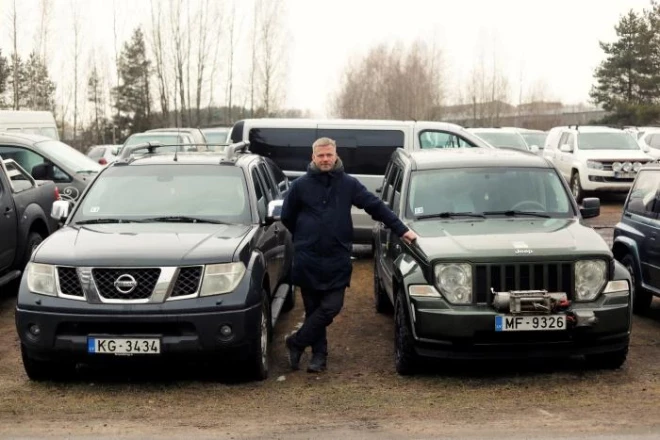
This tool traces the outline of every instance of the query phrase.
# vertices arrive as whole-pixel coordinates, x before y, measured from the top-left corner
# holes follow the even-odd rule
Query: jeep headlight
[[[436,285],[441,294],[451,303],[458,304],[467,304],[472,302],[472,268],[470,264],[462,263],[452,263],[450,264],[439,264],[435,265],[434,270]]]
[[[51,296],[56,296],[55,279],[55,266],[46,264],[32,263],[28,263],[26,270],[27,272],[27,277],[28,289],[33,293]]]
[[[603,163],[601,162],[590,160],[588,160],[587,163],[587,167],[591,169],[599,170],[603,170]]]
[[[229,293],[235,289],[241,280],[246,270],[245,265],[241,262],[231,263],[207,265],[205,269],[200,296],[209,296]]]
[[[575,262],[575,301],[590,301],[595,299],[602,289],[607,280],[607,263],[603,260],[584,260]]]

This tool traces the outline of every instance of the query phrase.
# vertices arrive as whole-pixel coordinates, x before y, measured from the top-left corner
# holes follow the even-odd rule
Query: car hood
[[[650,160],[651,158],[648,154],[643,152],[641,149],[637,150],[609,150],[601,149],[599,150],[579,150],[578,155],[584,159],[603,161],[632,160]]]
[[[611,256],[610,250],[600,235],[591,228],[583,225],[576,219],[533,219],[511,218],[490,218],[482,220],[430,220],[415,222],[410,226],[419,236],[417,244],[429,259],[451,259],[460,258],[470,261],[488,261],[515,258],[525,259],[552,258],[559,260],[572,259],[581,256],[594,255]]]
[[[38,249],[33,260],[39,263],[76,266],[111,266],[120,267],[143,266],[174,266],[230,262],[237,248],[245,236],[254,227],[247,225],[187,224],[173,223],[128,223],[122,224],[87,225],[83,226],[68,226],[51,235]]]

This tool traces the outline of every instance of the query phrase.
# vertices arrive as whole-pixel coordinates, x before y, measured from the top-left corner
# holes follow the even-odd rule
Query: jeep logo
[[[114,285],[115,289],[120,293],[125,294],[129,294],[136,288],[138,283],[132,275],[128,274],[121,275],[115,280]]]
[[[529,249],[515,249],[514,253],[518,255],[519,254],[532,254],[533,252],[533,250]]]

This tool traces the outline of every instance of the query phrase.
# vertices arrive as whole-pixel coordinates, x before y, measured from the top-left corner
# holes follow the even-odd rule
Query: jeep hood
[[[108,266],[119,267],[142,266],[172,266],[230,262],[238,246],[252,227],[248,225],[233,225],[174,223],[125,223],[66,227],[53,234],[41,244],[34,257],[34,262],[60,265],[83,266]]]
[[[591,228],[583,225],[576,219],[530,219],[529,218],[489,218],[482,220],[428,220],[415,222],[410,226],[419,235],[418,246],[431,259],[450,259],[461,258],[467,261],[498,261],[504,258],[533,260],[539,257],[573,260],[580,256],[596,255],[611,256],[610,249],[600,235]]]

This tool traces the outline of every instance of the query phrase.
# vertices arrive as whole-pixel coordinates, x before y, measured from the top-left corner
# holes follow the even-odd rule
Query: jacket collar
[[[326,172],[322,171],[311,161],[307,168],[307,173],[312,176],[316,176],[327,175],[333,177],[344,173],[344,168],[342,160],[338,157],[336,162],[331,170]]]

